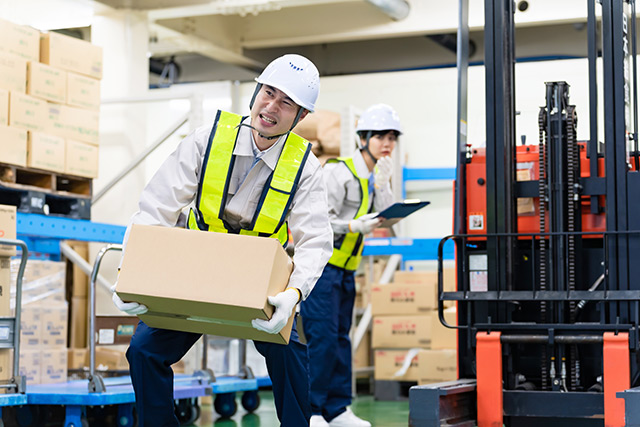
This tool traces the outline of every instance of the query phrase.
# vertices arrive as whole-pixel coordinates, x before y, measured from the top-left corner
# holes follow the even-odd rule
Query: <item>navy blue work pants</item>
[[[180,426],[174,413],[173,384],[173,372],[170,366],[179,361],[201,336],[200,334],[152,328],[140,321],[126,354],[130,365],[130,372],[135,394],[139,425],[143,427],[173,427]],[[311,414],[309,396],[308,358],[306,345],[299,342],[295,321],[289,344],[285,345],[255,341],[256,348],[266,359],[267,367],[272,383],[277,414],[283,427],[293,427],[308,426]]]
[[[352,322],[352,316],[355,297],[355,275],[353,271],[348,271],[328,264],[308,297],[301,305],[304,333],[307,340],[309,354],[311,386],[311,407],[313,415],[322,415],[329,421],[344,412],[351,403],[352,397],[352,354],[349,334]]]

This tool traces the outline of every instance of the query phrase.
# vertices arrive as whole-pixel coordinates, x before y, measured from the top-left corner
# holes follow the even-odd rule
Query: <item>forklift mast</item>
[[[640,219],[640,158],[637,129],[636,38],[635,0],[587,0],[589,105],[576,107],[570,103],[570,85],[564,81],[548,82],[540,89],[542,105],[538,115],[539,141],[534,145],[516,145],[515,124],[515,67],[514,2],[510,0],[485,0],[486,149],[467,146],[466,80],[468,63],[468,0],[459,0],[460,14],[458,37],[458,149],[454,204],[454,234],[443,238],[439,247],[439,313],[442,324],[458,330],[458,369],[460,381],[411,388],[410,395],[410,425],[421,426],[611,426],[640,425],[640,335],[640,262]],[[456,245],[457,291],[443,292],[443,246],[448,243]],[[444,301],[457,302],[458,325],[448,325],[443,316]],[[578,113],[589,115],[589,140],[577,141]],[[604,141],[598,139],[598,123],[604,123]],[[598,84],[602,87],[603,99],[598,101]],[[596,64],[602,60],[602,71],[598,74]]]

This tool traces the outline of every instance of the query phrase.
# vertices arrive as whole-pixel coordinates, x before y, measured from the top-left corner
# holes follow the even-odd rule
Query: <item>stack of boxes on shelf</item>
[[[0,317],[8,317],[12,316],[10,305],[11,273],[11,257],[16,254],[16,246],[0,245]],[[0,205],[0,236],[6,239],[16,239],[16,208],[13,206],[8,206]],[[13,374],[12,369],[12,356],[13,350],[9,349],[0,349],[0,380],[6,380],[11,378]]]
[[[328,158],[334,158],[340,156],[341,136],[341,125],[340,114],[334,112],[323,110],[317,110],[312,114],[310,114],[295,127],[293,131],[304,138],[310,141],[312,145],[312,151],[318,158],[323,165]]]
[[[56,33],[41,33],[35,29],[0,20],[0,162],[20,166],[91,178],[98,177],[98,132],[100,97],[100,80],[102,76],[102,49],[84,41]]]
[[[457,371],[456,342],[456,332],[441,325],[437,310],[437,273],[432,271],[424,272],[400,271],[395,273],[394,282],[386,285],[373,285],[371,289],[371,300],[373,320],[372,337],[372,347],[375,351],[374,363],[375,369],[374,376],[376,380],[407,381],[417,382],[423,384],[456,379]],[[445,289],[452,290],[454,286],[455,272],[445,271]],[[445,318],[449,324],[456,324],[455,306],[445,309]],[[407,370],[401,371],[407,359],[411,359]]]

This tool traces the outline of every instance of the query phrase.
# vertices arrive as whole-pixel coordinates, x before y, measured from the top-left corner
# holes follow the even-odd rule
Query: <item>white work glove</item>
[[[375,176],[375,184],[376,188],[380,188],[386,185],[390,180],[393,174],[393,161],[390,156],[386,156],[379,159],[376,164],[377,170]]]
[[[116,292],[116,285],[114,284],[111,288],[112,293],[113,291],[112,299],[115,306],[120,310],[130,315],[136,315],[145,314],[148,310],[147,306],[134,302],[125,302],[120,298]]]
[[[382,223],[383,219],[381,217],[373,218],[379,214],[375,213],[370,213],[360,217],[349,222],[349,231],[356,233],[368,234],[379,225]]]
[[[286,325],[299,299],[299,291],[290,287],[284,291],[277,294],[277,295],[268,297],[268,302],[275,307],[275,312],[270,320],[256,319],[252,319],[252,325],[255,329],[272,334],[278,334]]]

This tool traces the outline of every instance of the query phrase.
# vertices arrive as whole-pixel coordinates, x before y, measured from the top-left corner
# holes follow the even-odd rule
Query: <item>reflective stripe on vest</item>
[[[224,233],[231,232],[241,234],[276,238],[285,246],[288,240],[288,228],[285,218],[290,207],[305,163],[311,146],[306,140],[295,134],[290,132],[285,142],[274,171],[265,183],[250,229],[233,230],[222,218],[226,203],[227,193],[235,158],[233,154],[239,132],[239,125],[245,117],[219,110],[211,132],[203,165],[196,203],[196,209],[191,209],[187,223],[187,228]]]
[[[334,247],[333,253],[328,263],[334,266],[351,271],[355,271],[359,266],[362,256],[363,244],[364,236],[360,233],[348,232],[344,237],[339,247]],[[367,213],[369,203],[368,182],[368,178],[359,178],[352,158],[344,158],[330,159],[326,162],[343,162],[360,183],[361,193],[361,203],[359,208],[354,217],[356,219]]]

